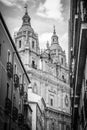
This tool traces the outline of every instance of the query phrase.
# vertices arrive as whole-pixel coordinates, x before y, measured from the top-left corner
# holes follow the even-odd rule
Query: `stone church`
[[[32,28],[30,20],[31,20],[30,15],[29,17],[27,9],[26,7],[25,13],[22,19],[23,21],[22,25],[19,30],[15,35],[15,43],[18,51],[23,62],[27,72],[31,81],[32,87],[32,91],[38,95],[42,96],[44,98],[46,105],[46,114],[47,130],[70,130],[71,119],[70,118],[70,95],[69,76],[69,70],[67,66],[66,59],[65,51],[62,49],[58,40],[58,37],[56,33],[55,27],[54,26],[53,33],[51,38],[51,42],[50,44],[47,42],[45,50],[41,51],[39,45],[38,34],[34,32],[34,29]]]

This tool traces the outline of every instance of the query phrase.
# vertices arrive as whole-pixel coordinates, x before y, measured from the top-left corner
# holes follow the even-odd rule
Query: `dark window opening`
[[[50,99],[51,106],[53,106],[53,99]]]
[[[36,66],[35,65],[35,61],[32,61],[32,67]]]
[[[8,58],[7,56],[8,63],[10,61],[10,57],[11,55],[9,50],[8,52]]]
[[[20,74],[19,79],[19,80],[22,85],[22,76]]]
[[[9,84],[7,82],[7,98],[9,94]]]
[[[87,79],[86,81],[86,87],[87,85]]]
[[[16,63],[14,67],[15,75],[17,72],[17,68]]]
[[[64,79],[64,75],[62,75],[62,79]]]
[[[19,48],[21,48],[21,40],[19,40]]]
[[[37,67],[35,64],[35,62],[36,61],[32,60],[32,67],[36,69]]]
[[[63,58],[61,58],[61,62],[63,65]]]
[[[32,41],[32,48],[34,48],[34,41]]]
[[[66,80],[63,74],[62,77],[62,78],[65,83],[66,81]]]

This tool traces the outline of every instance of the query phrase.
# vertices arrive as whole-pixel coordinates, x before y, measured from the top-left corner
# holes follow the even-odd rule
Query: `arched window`
[[[35,68],[35,62],[36,61],[32,60],[32,67]]]
[[[19,40],[19,48],[21,48],[21,40]]]
[[[14,68],[15,75],[17,72],[17,65],[15,63]]]
[[[53,106],[53,99],[51,97],[50,101],[50,105]]]
[[[62,79],[64,80],[64,75],[62,75]]]
[[[34,49],[35,44],[33,40],[32,43],[32,48]]]
[[[7,82],[7,98],[9,95],[9,84]]]
[[[8,49],[7,57],[7,61],[10,62],[11,62],[11,53]]]
[[[63,66],[63,58],[61,58],[61,63]]]

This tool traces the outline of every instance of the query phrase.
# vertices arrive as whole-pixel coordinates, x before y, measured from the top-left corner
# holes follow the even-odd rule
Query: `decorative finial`
[[[55,24],[53,27],[54,29],[53,33],[56,34],[55,28]]]
[[[28,6],[26,2],[24,7],[25,9],[25,13],[27,13]]]

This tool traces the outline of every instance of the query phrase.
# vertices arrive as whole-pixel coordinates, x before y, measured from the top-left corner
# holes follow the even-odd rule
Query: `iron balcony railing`
[[[13,66],[11,62],[7,62],[7,74],[9,78],[12,78],[13,76]]]

